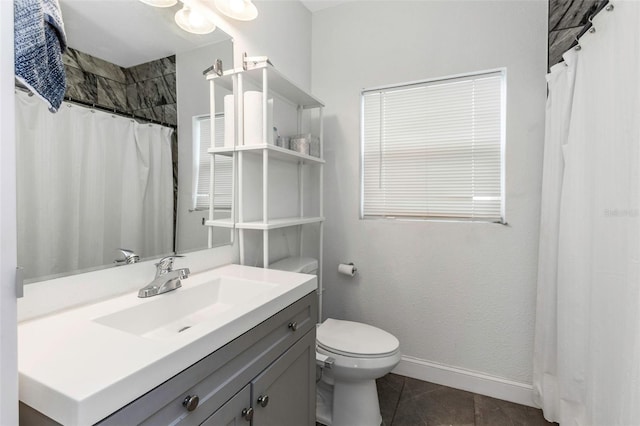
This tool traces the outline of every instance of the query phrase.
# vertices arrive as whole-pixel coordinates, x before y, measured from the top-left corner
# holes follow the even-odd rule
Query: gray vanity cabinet
[[[315,426],[315,326],[318,315],[317,293],[313,291],[204,358],[99,422],[100,426],[142,425],[219,426],[240,425],[259,426]],[[24,404],[20,404],[21,425],[57,425],[58,423]]]
[[[210,417],[201,426],[238,426],[248,424],[247,417],[247,412],[251,397],[251,390],[249,385],[247,385],[230,400],[221,407]]]
[[[289,426],[311,425],[315,424],[315,347],[315,336],[313,332],[309,332],[291,348],[266,369],[248,385],[226,403],[204,422],[201,426],[235,426],[251,424],[253,426]]]
[[[249,425],[294,426],[315,425],[315,319],[317,315],[317,295],[314,291],[250,330],[101,422],[101,426],[126,424],[195,426],[205,424],[218,426],[240,424]],[[263,408],[257,401],[259,392],[270,392],[269,403]],[[196,396],[200,399],[197,405],[191,412],[185,406],[185,401]],[[300,408],[293,405],[301,405],[307,414],[301,422]],[[248,384],[251,398],[244,398]],[[270,422],[271,417],[284,420]],[[274,413],[281,410],[285,411],[276,417]],[[296,417],[290,417],[288,413],[296,413]]]
[[[307,333],[301,340],[252,381],[252,391],[254,411],[253,426],[306,425],[315,425],[315,333]]]

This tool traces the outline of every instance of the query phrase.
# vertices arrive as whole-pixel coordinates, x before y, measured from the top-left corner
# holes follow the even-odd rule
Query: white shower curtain
[[[170,138],[173,130],[162,126],[138,123],[128,118],[65,103],[56,114],[51,114],[40,100],[19,91],[16,95],[16,132],[18,167],[18,262],[25,270],[26,278],[50,276],[71,271],[89,269],[111,263],[120,256],[115,250],[120,247],[131,249],[142,257],[152,257],[173,251],[173,182]]]
[[[567,51],[564,64],[555,66],[548,77],[549,87],[543,180],[534,371],[534,394],[547,419],[564,425],[623,426],[640,426],[640,1],[613,1],[613,11],[603,11],[593,20],[596,31],[580,39],[581,51]]]

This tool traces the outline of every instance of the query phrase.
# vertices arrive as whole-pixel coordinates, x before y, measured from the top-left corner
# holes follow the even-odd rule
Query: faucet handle
[[[115,258],[114,263],[121,264],[130,264],[137,263],[140,259],[138,255],[132,250],[123,248],[119,248],[114,251],[120,252],[123,255],[124,259],[116,259]]]
[[[157,273],[161,274],[171,272],[173,268],[173,263],[174,259],[180,257],[185,257],[181,255],[170,255],[162,258],[155,265],[157,268]]]

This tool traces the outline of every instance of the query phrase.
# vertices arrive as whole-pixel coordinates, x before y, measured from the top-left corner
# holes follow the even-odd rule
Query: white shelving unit
[[[292,82],[269,64],[265,63],[246,70],[241,68],[225,71],[222,76],[211,74],[206,77],[210,84],[210,104],[211,116],[215,116],[215,91],[217,86],[233,91],[235,103],[235,147],[216,147],[213,135],[209,151],[212,157],[211,178],[211,189],[214,185],[214,155],[230,156],[234,158],[234,186],[231,219],[214,220],[214,196],[212,188],[210,192],[210,218],[205,223],[209,227],[209,241],[212,239],[212,228],[217,227],[238,230],[240,257],[241,264],[245,264],[245,232],[262,232],[263,249],[263,267],[269,267],[269,230],[298,226],[300,256],[302,255],[303,245],[304,225],[319,224],[318,253],[318,292],[322,292],[322,282],[321,278],[323,241],[323,175],[324,171],[323,146],[323,103],[319,100]],[[269,98],[278,98],[295,107],[297,114],[297,132],[302,134],[303,120],[303,110],[318,109],[318,115],[320,150],[320,157],[308,155],[267,143],[269,131],[267,116],[267,104]],[[272,160],[296,164],[298,168],[298,211],[288,217],[271,217],[269,210],[270,184],[269,171],[271,167],[279,167]],[[243,132],[244,108],[244,87],[260,88],[263,95],[263,115],[262,144],[245,145]],[[262,220],[246,220],[244,197],[247,186],[244,177],[245,161],[251,156],[262,158]],[[317,206],[311,217],[306,215],[305,194],[304,167],[318,167],[317,198]],[[216,134],[212,127],[211,135]]]

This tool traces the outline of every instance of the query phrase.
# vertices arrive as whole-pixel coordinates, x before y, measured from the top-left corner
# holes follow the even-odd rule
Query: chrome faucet
[[[154,280],[146,286],[139,290],[138,297],[143,298],[154,296],[174,290],[181,287],[181,280],[189,277],[190,272],[189,268],[184,268],[173,270],[173,262],[176,257],[182,257],[184,256],[172,255],[162,258],[156,265],[156,274]]]
[[[115,250],[121,254],[122,254],[123,258],[121,259],[116,259],[115,258],[114,263],[119,264],[131,264],[139,262],[140,259],[138,255],[133,251],[129,249],[121,248],[119,248]]]

